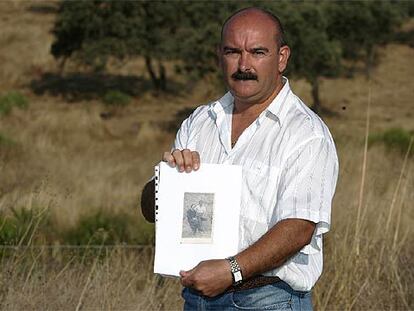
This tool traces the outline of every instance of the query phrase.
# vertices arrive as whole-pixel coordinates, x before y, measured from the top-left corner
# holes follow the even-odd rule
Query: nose
[[[238,66],[240,71],[250,71],[251,69],[251,65],[250,58],[248,54],[249,53],[243,52],[240,54]]]

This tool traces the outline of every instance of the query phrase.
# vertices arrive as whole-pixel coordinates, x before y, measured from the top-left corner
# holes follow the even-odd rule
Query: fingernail
[[[188,173],[191,172],[191,166],[187,166],[186,169],[187,174]]]
[[[195,164],[194,167],[195,170],[198,170],[199,166],[198,164]]]

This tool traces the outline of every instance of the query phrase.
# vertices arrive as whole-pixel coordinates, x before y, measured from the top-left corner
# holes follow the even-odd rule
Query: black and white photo
[[[211,243],[212,241],[213,226],[214,212],[213,214],[214,206],[214,193],[204,193],[184,192],[182,228],[182,243]]]

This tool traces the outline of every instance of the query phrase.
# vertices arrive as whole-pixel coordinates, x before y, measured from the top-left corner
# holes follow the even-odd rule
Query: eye
[[[265,52],[262,50],[255,50],[254,53],[256,55],[260,55],[258,56],[265,55]]]
[[[224,55],[233,55],[239,53],[237,51],[233,50],[226,50],[224,53]]]

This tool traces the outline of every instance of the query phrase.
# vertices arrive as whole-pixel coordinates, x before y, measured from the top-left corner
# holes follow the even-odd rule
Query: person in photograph
[[[206,207],[202,200],[201,199],[198,203],[192,204],[188,210],[187,211],[187,219],[193,234],[194,235],[196,235],[198,231],[200,233],[204,231],[203,228],[203,221],[207,221],[206,215],[206,211],[207,213]]]

